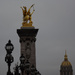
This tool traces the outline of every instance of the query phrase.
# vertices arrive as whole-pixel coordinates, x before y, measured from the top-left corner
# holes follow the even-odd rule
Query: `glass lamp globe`
[[[8,53],[12,53],[12,52],[14,48],[14,47],[10,40],[9,40],[5,47],[5,48],[7,52]]]

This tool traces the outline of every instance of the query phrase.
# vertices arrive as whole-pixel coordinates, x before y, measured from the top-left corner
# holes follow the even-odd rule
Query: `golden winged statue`
[[[23,23],[22,24],[23,26],[32,25],[33,21],[32,23],[32,14],[33,14],[35,10],[34,9],[34,4],[32,5],[31,6],[28,10],[27,12],[27,7],[25,6],[21,7],[23,14]],[[30,11],[33,6],[33,11],[31,13]]]

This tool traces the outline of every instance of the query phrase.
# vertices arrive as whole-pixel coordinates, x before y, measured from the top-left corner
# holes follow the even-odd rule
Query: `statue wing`
[[[30,9],[36,4],[31,5],[31,6],[28,11],[28,13],[30,13]]]

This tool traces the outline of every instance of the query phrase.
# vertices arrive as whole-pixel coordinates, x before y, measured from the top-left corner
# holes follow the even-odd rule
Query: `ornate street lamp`
[[[14,60],[13,56],[11,54],[14,48],[14,47],[10,40],[9,40],[5,47],[7,53],[5,59],[5,61],[8,65],[8,70],[7,75],[13,75],[13,72],[12,74],[10,68],[11,64]]]
[[[7,54],[11,54],[14,48],[13,43],[12,45],[11,40],[9,40],[7,44],[6,43],[5,47]]]
[[[23,75],[23,74],[25,70],[26,75],[42,75],[38,72],[40,71],[37,71],[35,67],[33,66],[35,65],[30,66],[30,62],[27,60],[30,58],[26,59],[25,60],[25,56],[22,54],[21,53],[20,60],[20,65],[18,65],[20,66],[16,65],[14,75],[20,75],[19,70],[21,70],[22,75]],[[10,69],[11,64],[14,60],[13,56],[11,54],[14,48],[13,44],[12,44],[10,39],[6,45],[5,44],[6,53],[7,53],[5,58],[5,62],[6,62],[8,66],[8,70],[7,75],[13,75],[13,74]],[[25,61],[26,61],[26,62],[25,63]]]
[[[20,67],[22,74],[23,75],[25,69],[26,75],[42,75],[38,72],[40,71],[37,71],[35,67],[33,66],[35,65],[30,66],[30,63],[27,59],[25,63],[25,58],[23,54],[22,54],[20,58],[20,63],[21,61],[20,66]]]
[[[25,63],[24,65],[25,61],[25,58],[23,54],[22,54],[20,58],[20,63],[21,61],[20,65],[20,69],[22,73],[22,75],[23,75],[25,67]]]
[[[23,75],[25,69],[26,74],[29,75],[30,71],[30,64],[28,60],[25,62],[25,58],[23,54],[22,54],[20,58],[20,63],[21,61],[20,65],[20,69],[22,74]]]
[[[30,64],[28,60],[25,62],[25,71],[27,75],[29,75],[30,71]]]

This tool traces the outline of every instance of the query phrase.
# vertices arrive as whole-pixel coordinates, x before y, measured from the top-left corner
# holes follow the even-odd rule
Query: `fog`
[[[36,43],[36,60],[37,68],[40,72],[43,75],[60,75],[60,66],[63,60],[64,60],[65,50],[66,49],[67,51],[68,59],[71,63],[73,68],[73,72],[75,75],[75,59],[74,61],[75,53],[75,0],[0,0],[0,73],[1,75],[5,75],[8,69],[7,68],[7,63],[5,61],[5,57],[6,53],[5,49],[5,45],[8,41],[10,39],[14,46],[14,52],[13,50],[12,54],[14,57],[14,64],[13,62],[11,66],[11,70],[13,73],[13,68],[15,65],[15,63],[19,62],[20,52],[20,47],[19,38],[16,32],[17,29],[21,29],[20,28],[22,25],[22,17],[23,17],[21,8],[19,7],[26,6],[27,6],[28,9],[32,4],[35,4],[34,8],[35,10],[34,14],[32,16],[33,25],[34,27],[39,29],[38,33],[36,37],[37,38]]]

